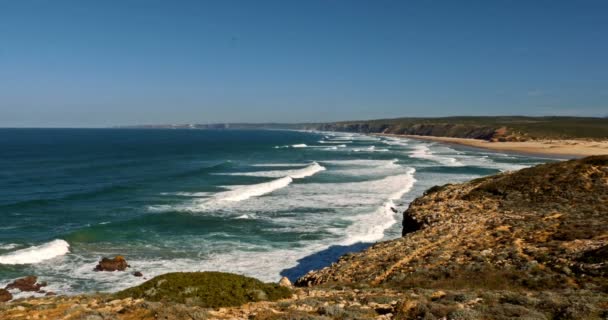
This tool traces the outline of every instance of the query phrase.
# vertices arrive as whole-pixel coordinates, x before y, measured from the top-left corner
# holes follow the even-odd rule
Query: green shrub
[[[115,294],[116,298],[143,298],[150,301],[169,301],[212,308],[232,306],[238,306],[248,302],[267,300],[273,301],[291,296],[291,291],[276,284],[265,283],[253,278],[234,274],[218,272],[180,272],[165,274],[154,278],[138,286],[130,288]]]

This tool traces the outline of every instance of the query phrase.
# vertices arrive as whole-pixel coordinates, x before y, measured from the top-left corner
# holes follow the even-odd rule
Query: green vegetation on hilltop
[[[177,272],[158,276],[138,286],[127,289],[116,294],[116,298],[144,298],[150,301],[160,301],[181,303],[209,308],[236,306],[255,301],[274,301],[292,296],[290,290],[277,284],[268,284],[253,278],[234,274],[218,272]]]

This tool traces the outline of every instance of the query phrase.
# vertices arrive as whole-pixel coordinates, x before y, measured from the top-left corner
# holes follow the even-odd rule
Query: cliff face
[[[338,131],[345,132],[368,133],[400,134],[409,135],[435,136],[491,140],[500,137],[500,127],[477,125],[438,123],[387,124],[385,123],[372,124],[374,123],[335,123],[321,125],[319,129],[325,131]]]
[[[404,118],[341,122],[312,125],[308,126],[309,129],[365,133],[378,133],[401,134],[481,139],[491,141],[523,141],[533,139],[590,139],[603,140],[608,139],[608,119],[571,117],[540,117],[506,116],[484,117],[465,116],[461,117],[425,118]]]
[[[597,156],[578,160],[548,164],[471,181],[463,184],[434,187],[413,202],[404,214],[404,229],[402,238],[377,244],[363,252],[346,256],[334,265],[319,271],[310,273],[298,280],[297,285],[313,285],[339,283],[364,283],[399,288],[423,287],[460,289],[464,288],[545,290],[584,289],[606,292],[608,287],[608,156]]]

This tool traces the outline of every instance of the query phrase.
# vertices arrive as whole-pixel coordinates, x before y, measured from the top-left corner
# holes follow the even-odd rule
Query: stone
[[[446,293],[444,291],[440,290],[438,291],[436,291],[431,294],[430,298],[434,301],[434,300],[438,300],[446,296]]]
[[[142,277],[143,275],[141,272],[137,271],[133,273],[133,276],[138,277]]]
[[[286,277],[282,277],[279,282],[279,285],[283,287],[290,288],[293,286],[290,280]]]
[[[123,256],[117,256],[112,259],[104,257],[101,260],[95,268],[94,271],[111,271],[109,272],[118,271],[124,271],[128,266],[127,262]]]
[[[13,289],[17,289],[21,291],[32,291],[36,292],[41,290],[40,289],[44,286],[46,286],[46,283],[37,284],[37,277],[35,276],[26,276],[28,277],[20,278],[18,279],[9,284],[4,288],[8,290]]]
[[[4,289],[0,289],[0,302],[5,302],[10,301],[13,297],[11,293],[8,290]]]

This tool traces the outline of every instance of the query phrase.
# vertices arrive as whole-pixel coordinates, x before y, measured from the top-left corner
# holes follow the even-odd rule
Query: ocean
[[[112,292],[138,284],[156,275],[169,272],[215,270],[238,273],[269,281],[278,281],[283,275],[293,279],[312,269],[325,266],[344,253],[363,249],[372,242],[400,237],[401,231],[401,214],[412,200],[434,185],[460,182],[504,171],[515,170],[552,160],[407,139],[346,133],[253,130],[33,129],[0,129],[0,288],[19,276],[34,275],[49,283],[46,290],[66,294],[100,291]],[[131,266],[128,272],[94,272],[94,267],[101,257],[123,255]],[[145,277],[133,277],[132,271],[141,271]]]

